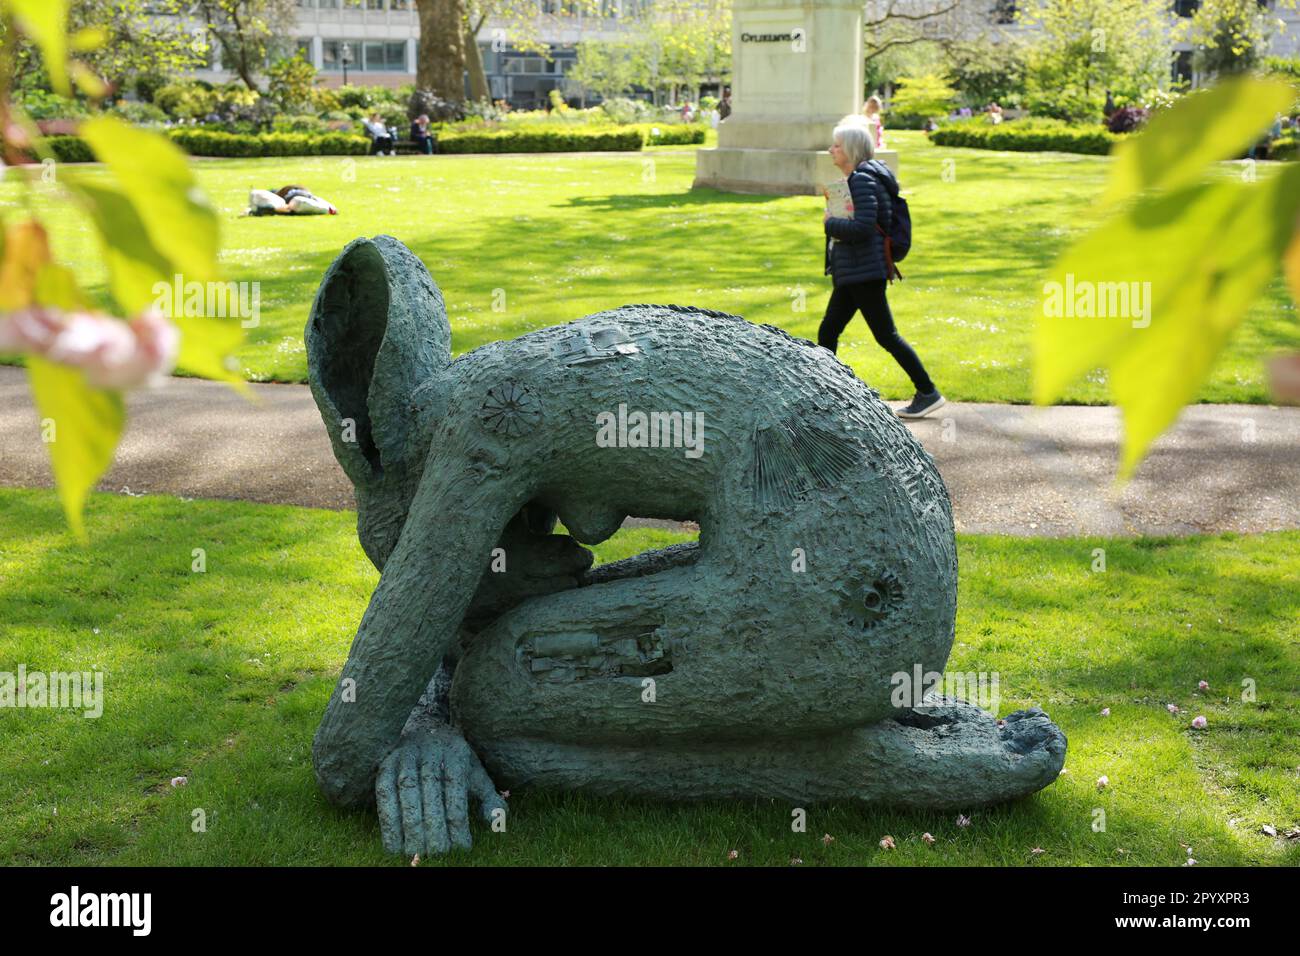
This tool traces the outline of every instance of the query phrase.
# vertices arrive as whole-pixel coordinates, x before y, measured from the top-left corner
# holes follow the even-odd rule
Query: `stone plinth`
[[[696,185],[742,192],[774,194],[818,194],[825,183],[842,176],[826,154],[834,125],[845,116],[861,111],[863,90],[862,0],[735,0],[733,11],[733,114],[718,127],[718,148],[698,150]],[[897,154],[882,152],[879,157],[897,171]]]

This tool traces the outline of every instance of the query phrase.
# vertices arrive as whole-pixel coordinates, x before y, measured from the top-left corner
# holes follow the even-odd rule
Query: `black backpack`
[[[909,252],[912,242],[912,225],[909,206],[906,200],[898,191],[897,180],[891,176],[886,177],[878,173],[876,167],[883,165],[877,160],[872,160],[867,163],[867,167],[878,188],[883,189],[890,198],[893,214],[887,231],[877,224],[877,228],[885,238],[885,251],[887,267],[891,278],[895,275],[902,278],[895,264],[905,259]]]

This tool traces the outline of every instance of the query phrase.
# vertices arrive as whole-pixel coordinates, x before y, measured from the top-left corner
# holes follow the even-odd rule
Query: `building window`
[[[384,10],[384,0],[365,0],[365,7],[369,10]]]
[[[304,60],[310,63],[312,60],[312,42],[311,38],[298,38],[296,42],[296,53]]]
[[[508,55],[503,58],[502,73],[511,74],[541,74],[552,72],[550,63],[541,56]]]
[[[326,39],[322,43],[322,71],[341,72],[342,68],[342,47],[346,41]],[[349,69],[358,69],[359,44],[351,43],[350,48],[352,58],[349,63]]]
[[[1175,0],[1174,9],[1177,16],[1187,18],[1193,16],[1200,4],[1200,0]]]
[[[390,0],[389,5],[389,9],[395,11],[403,11],[410,10],[412,5],[411,0]]]
[[[403,72],[406,68],[406,42],[388,42],[366,41],[363,47],[363,62],[361,69],[369,71]]]
[[[1176,52],[1173,60],[1172,79],[1176,82],[1185,82],[1189,84],[1193,81],[1193,52],[1189,50]]]
[[[339,5],[339,0],[316,0],[315,6],[321,9],[338,9]]]

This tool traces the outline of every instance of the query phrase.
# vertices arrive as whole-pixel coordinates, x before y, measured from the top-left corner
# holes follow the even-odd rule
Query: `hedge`
[[[436,148],[439,153],[524,153],[590,151],[639,151],[643,145],[642,132],[635,128],[605,130],[533,129],[486,131],[446,132],[439,135]]]
[[[645,145],[697,145],[705,142],[705,127],[695,124],[676,124],[670,125],[638,124],[638,128],[642,130]],[[654,136],[653,129],[659,129],[659,134]]]
[[[1108,154],[1114,144],[1122,140],[1123,136],[1111,133],[1102,128],[1035,128],[1018,129],[1012,121],[998,125],[976,126],[962,125],[940,128],[931,134],[931,141],[938,145],[1007,151],[1050,151],[1102,155]]]
[[[324,133],[285,133],[241,134],[199,129],[174,129],[168,131],[169,138],[190,155],[216,157],[265,157],[319,155],[364,155],[370,150],[370,140],[364,136],[340,132]]]
[[[57,162],[64,163],[79,163],[96,161],[88,143],[78,136],[66,135],[44,137],[40,143],[52,153]]]

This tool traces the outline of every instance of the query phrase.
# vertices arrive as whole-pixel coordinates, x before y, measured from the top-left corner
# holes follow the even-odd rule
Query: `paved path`
[[[1117,494],[1113,486],[1119,442],[1119,412],[1109,407],[1037,407],[955,402],[930,419],[908,425],[935,459],[951,493],[958,531],[1041,536],[1159,534],[1229,531],[1247,532],[1300,527],[1300,409],[1259,406],[1199,405],[1187,409],[1174,429],[1160,440],[1134,480]],[[249,403],[222,385],[197,380],[172,379],[161,389],[131,395],[129,425],[115,463],[100,490],[284,503],[339,509],[353,507],[351,487],[336,463],[308,388],[300,385],[252,385],[258,402]],[[0,486],[50,486],[48,461],[21,369],[0,367]]]

